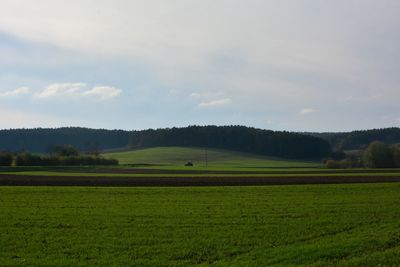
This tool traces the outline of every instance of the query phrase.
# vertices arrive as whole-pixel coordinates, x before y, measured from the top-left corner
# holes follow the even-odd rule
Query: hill
[[[236,152],[232,151],[216,149],[193,148],[187,147],[159,147],[155,148],[148,148],[122,152],[108,153],[104,154],[104,156],[118,159],[121,164],[133,164],[166,165],[183,166],[186,162],[191,161],[193,162],[195,167],[204,167],[206,164],[210,167],[222,167],[226,166],[233,167],[255,167],[259,168],[266,167],[312,167],[319,166],[319,163],[307,162],[289,161],[280,159],[270,158],[263,156],[253,154]]]
[[[231,150],[236,151],[283,158],[308,159],[315,159],[329,156],[331,152],[329,143],[320,138],[302,134],[290,132],[265,130],[241,126],[190,126],[183,128],[173,128],[139,131],[132,132],[130,143],[130,148],[137,148],[167,146],[200,147],[206,147]]]
[[[0,150],[16,151],[25,150],[38,153],[45,153],[50,145],[73,145],[83,151],[98,151],[129,147],[134,149],[164,146],[205,147],[216,148],[276,157],[312,159],[329,156],[331,150],[328,142],[317,137],[297,133],[272,131],[240,126],[192,126],[183,128],[152,129],[140,131],[109,130],[72,127],[67,128],[47,129],[40,128],[34,129],[20,129],[0,130]]]

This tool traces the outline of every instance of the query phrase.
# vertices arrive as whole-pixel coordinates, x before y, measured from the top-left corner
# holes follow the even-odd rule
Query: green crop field
[[[400,177],[400,170],[393,169],[389,171],[389,169],[385,172],[380,172],[377,170],[369,170],[369,172],[350,172],[352,171],[345,172],[326,170],[297,170],[292,172],[286,171],[272,171],[269,173],[261,172],[261,171],[241,173],[205,173],[192,173],[188,174],[176,172],[176,173],[160,173],[156,174],[146,173],[115,173],[111,172],[107,173],[97,172],[94,168],[93,172],[83,172],[75,169],[59,171],[55,170],[43,171],[20,171],[17,169],[13,171],[9,171],[5,172],[0,170],[0,175],[5,175],[9,174],[25,176],[41,176],[45,177],[47,176],[80,177],[133,177],[189,177],[197,178],[206,177],[277,177],[319,177],[323,176],[328,177],[337,177],[344,176],[348,177],[352,176],[371,177],[385,177],[387,176]]]
[[[124,188],[72,187],[0,187],[0,262],[2,266],[185,266],[191,265],[206,266],[298,266],[400,266],[400,183],[387,184],[244,187]]]
[[[200,148],[178,147],[158,147],[156,148],[152,148],[104,154],[104,156],[117,159],[119,160],[120,164],[138,164],[161,165],[165,165],[182,166],[191,159],[196,167],[205,167],[207,158],[207,163],[209,168],[216,167],[222,168],[227,167],[231,168],[240,167],[256,167],[260,168],[267,167],[316,167],[321,166],[321,162],[311,162],[291,161],[261,156],[252,154],[235,152],[226,150],[208,149]]]

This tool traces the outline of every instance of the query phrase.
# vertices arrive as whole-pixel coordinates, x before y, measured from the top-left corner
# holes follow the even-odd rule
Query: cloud
[[[207,102],[203,102],[199,104],[198,105],[198,106],[203,108],[212,107],[216,107],[225,106],[231,104],[233,102],[231,98],[223,98],[225,99],[213,100]]]
[[[87,96],[91,96],[97,99],[102,100],[106,100],[119,96],[121,93],[121,89],[115,88],[116,87],[104,86],[97,86],[85,92],[84,91],[82,95]]]
[[[144,105],[153,105],[161,117],[153,119],[164,124],[165,118],[184,113],[185,103],[180,96],[187,96],[191,105],[206,107],[226,105],[223,100],[235,95],[235,108],[243,123],[252,123],[261,127],[268,126],[257,114],[270,114],[275,127],[281,127],[278,121],[284,121],[295,130],[299,127],[325,127],[342,129],[344,116],[351,127],[376,127],[377,117],[363,115],[371,113],[399,114],[400,78],[397,71],[400,67],[400,38],[398,33],[400,0],[340,0],[336,1],[290,0],[249,0],[245,1],[215,0],[190,1],[184,0],[100,0],[75,0],[71,1],[55,0],[28,1],[24,0],[2,0],[0,11],[0,33],[18,41],[7,45],[0,39],[0,58],[8,62],[4,70],[46,82],[39,85],[23,82],[33,88],[41,88],[53,80],[85,80],[89,76],[91,83],[101,82],[104,88],[116,82],[121,87],[141,87],[140,98]],[[114,98],[120,94],[119,89],[96,89],[86,86],[72,93],[73,86],[58,87],[35,94],[36,99],[64,98],[105,100]],[[164,106],[162,97],[146,97],[146,94],[160,96],[170,88],[179,91],[168,109]],[[290,118],[313,113],[302,108],[311,106],[320,110],[300,125]],[[140,111],[138,106],[121,98],[121,109]],[[213,92],[224,91],[224,96],[205,95],[201,90]],[[332,110],[341,113],[330,121],[325,119]],[[15,88],[22,82],[16,81],[4,88]],[[197,117],[189,116],[192,123],[196,123]],[[192,90],[203,88],[189,97]],[[349,95],[355,97],[343,103]],[[131,95],[139,95],[137,91]]]
[[[310,108],[304,108],[298,113],[301,115],[305,115],[309,114],[317,112],[315,111],[317,110]]]
[[[30,88],[28,87],[21,87],[16,89],[8,91],[7,91],[0,93],[0,97],[10,97],[17,96],[29,93],[30,92]]]
[[[105,56],[117,56],[139,58],[169,70],[177,68],[181,71],[184,67],[197,68],[208,67],[207,57],[219,51],[231,51],[248,59],[262,63],[299,69],[331,71],[332,69],[349,68],[349,60],[356,66],[357,60],[348,50],[349,45],[344,38],[358,34],[363,20],[369,13],[364,14],[357,8],[349,9],[350,17],[360,17],[360,25],[353,20],[330,14],[335,11],[342,13],[343,3],[311,4],[298,4],[297,1],[283,0],[278,4],[274,0],[264,1],[255,0],[243,1],[235,1],[234,5],[228,0],[211,0],[195,1],[175,0],[171,3],[160,0],[143,1],[137,0],[105,0],[96,2],[96,9],[93,0],[70,1],[66,3],[60,0],[42,0],[38,3],[28,3],[24,0],[2,0],[2,7],[0,11],[0,30],[21,38],[81,52]],[[374,5],[368,0],[364,8],[373,11]],[[388,10],[396,8],[397,4],[388,5]],[[318,20],[322,23],[308,24]],[[334,37],[343,38],[335,42]]]
[[[82,94],[82,90],[88,86],[84,83],[57,83],[47,86],[46,88],[39,92],[34,95],[35,98],[47,98],[59,96],[78,96]]]
[[[34,94],[34,99],[43,99],[59,97],[63,97],[74,98],[79,99],[83,97],[90,97],[96,100],[102,101],[111,99],[119,96],[122,90],[111,86],[96,86],[90,89],[86,83],[56,83],[48,86],[42,90]]]

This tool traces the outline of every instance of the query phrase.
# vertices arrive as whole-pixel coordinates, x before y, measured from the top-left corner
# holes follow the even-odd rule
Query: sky
[[[157,0],[0,0],[0,129],[75,126],[126,130],[195,125],[243,125],[266,129],[297,131],[343,131],[400,126],[400,0]]]

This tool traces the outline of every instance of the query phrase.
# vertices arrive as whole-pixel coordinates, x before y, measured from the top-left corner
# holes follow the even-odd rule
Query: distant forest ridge
[[[180,146],[217,148],[285,158],[318,158],[329,156],[331,148],[328,142],[317,137],[296,133],[265,130],[241,126],[191,126],[182,128],[151,129],[147,130],[137,131],[94,129],[76,127],[54,128],[18,129],[0,130],[0,150],[13,151],[20,151],[24,150],[39,153],[45,153],[51,145],[73,145],[83,151],[97,151],[121,148],[130,148],[134,149],[161,146]]]
[[[47,152],[48,148],[55,145],[71,145],[78,148],[83,151],[91,151],[127,147],[131,132],[122,130],[88,129],[90,128],[72,127],[64,127],[62,128],[45,128],[23,129],[18,129],[0,130],[0,150],[13,151],[22,151],[22,150],[39,153]]]
[[[241,126],[192,126],[183,128],[174,128],[153,130],[133,131],[131,135],[129,144],[131,148],[166,146],[180,146],[205,147],[223,149],[277,157],[303,159],[310,158],[322,158],[330,155],[331,151],[329,143],[321,138],[290,132],[265,130]]]
[[[313,136],[321,138],[329,142],[333,150],[352,150],[365,149],[371,142],[375,141],[379,141],[383,142],[387,144],[395,144],[400,143],[400,127],[392,127],[388,128],[365,130],[361,130],[349,132],[337,133],[334,132],[330,133],[305,133]]]
[[[125,148],[130,148],[134,149],[161,146],[181,146],[217,148],[285,158],[320,158],[329,156],[331,150],[346,149],[346,150],[364,148],[372,141],[378,140],[388,143],[400,143],[400,128],[392,128],[357,131],[346,133],[298,133],[282,131],[273,131],[241,126],[191,126],[182,128],[151,129],[147,130],[136,131],[93,129],[77,127],[51,128],[19,129],[0,130],[0,151],[29,151],[43,154],[52,145],[73,145],[83,151],[89,152]]]

